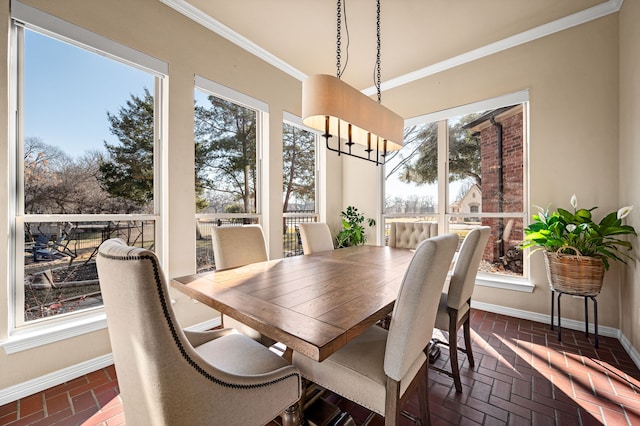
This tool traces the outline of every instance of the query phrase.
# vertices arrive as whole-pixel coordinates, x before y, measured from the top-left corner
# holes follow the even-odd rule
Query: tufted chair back
[[[395,222],[391,224],[388,246],[391,247],[415,249],[421,241],[438,235],[438,226],[437,222]]]

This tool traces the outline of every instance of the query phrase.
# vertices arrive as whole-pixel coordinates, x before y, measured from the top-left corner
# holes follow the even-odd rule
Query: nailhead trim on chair
[[[247,385],[234,384],[225,382],[211,375],[198,365],[198,363],[191,358],[182,344],[173,323],[170,318],[169,308],[162,290],[162,282],[160,278],[159,267],[154,257],[148,255],[120,257],[107,255],[99,251],[98,255],[111,260],[149,260],[153,267],[157,293],[160,299],[164,317],[170,329],[174,342],[179,349],[183,357],[196,371],[209,380],[215,383],[229,388],[242,389],[252,389],[266,387],[294,376],[298,378],[300,388],[301,375],[297,374],[289,374],[279,379],[257,384]]]

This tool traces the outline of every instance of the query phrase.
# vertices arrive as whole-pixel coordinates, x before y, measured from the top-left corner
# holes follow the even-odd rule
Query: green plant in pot
[[[624,263],[628,260],[633,260],[629,253],[633,248],[631,242],[621,237],[627,235],[638,236],[633,226],[622,224],[622,220],[632,211],[632,206],[623,207],[616,211],[609,213],[598,223],[593,220],[592,213],[597,207],[586,209],[578,208],[577,197],[573,195],[570,201],[573,212],[560,208],[554,211],[539,209],[539,213],[533,216],[534,221],[524,229],[525,238],[521,244],[522,248],[533,248],[532,252],[544,250],[548,276],[552,288],[579,294],[599,294],[604,271],[609,269],[611,261],[619,261]],[[582,281],[591,282],[585,290]]]
[[[365,225],[365,216],[359,212],[358,209],[352,206],[348,206],[346,210],[341,212],[343,229],[336,235],[337,247],[340,248],[364,244],[366,241]],[[366,222],[369,226],[375,226],[375,220],[369,217]]]

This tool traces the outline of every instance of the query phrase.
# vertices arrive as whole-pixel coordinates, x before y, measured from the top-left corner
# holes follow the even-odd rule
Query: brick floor
[[[640,425],[640,372],[616,339],[600,336],[600,348],[595,350],[591,340],[586,338],[583,331],[564,330],[562,343],[557,341],[556,332],[549,330],[550,325],[474,310],[472,316],[473,351],[476,361],[475,369],[469,369],[466,357],[460,354],[463,394],[457,394],[449,377],[430,370],[430,395],[431,417],[433,425]],[[126,424],[118,391],[115,369],[111,366],[39,393],[0,407],[0,425],[57,425],[114,426]],[[328,395],[330,400],[352,415],[358,425],[370,415],[368,411],[336,395]],[[417,396],[413,396],[406,408],[409,416],[402,419],[402,426],[415,424],[409,417],[417,412]],[[444,348],[435,365],[448,368],[448,352]],[[376,426],[385,424],[377,414],[369,424]],[[280,425],[277,418],[271,426]]]

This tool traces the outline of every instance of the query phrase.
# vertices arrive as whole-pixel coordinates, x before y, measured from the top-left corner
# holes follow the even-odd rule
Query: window
[[[525,169],[527,114],[526,94],[520,93],[505,98],[484,102],[410,120],[405,130],[405,146],[386,164],[385,199],[385,218],[387,222],[395,220],[438,220],[441,231],[458,233],[462,239],[474,226],[486,225],[492,227],[492,234],[486,247],[480,273],[505,275],[520,278],[525,275],[523,253],[516,247],[523,237],[522,228],[526,216],[525,206],[526,194]]]
[[[317,220],[316,186],[317,173],[316,158],[317,137],[315,133],[303,128],[298,117],[287,114],[283,126],[283,256],[288,257],[302,254],[301,242],[297,225],[302,222],[313,222]]]
[[[103,306],[95,264],[97,248],[104,239],[119,237],[136,246],[155,249],[159,232],[156,228],[159,216],[157,142],[160,138],[158,98],[166,66],[153,59],[22,5],[16,13],[23,14],[13,27],[13,41],[17,59],[14,73],[16,84],[17,125],[12,131],[15,135],[16,172],[13,176],[16,189],[12,209],[14,213],[15,302],[15,326],[19,327],[54,319],[72,318],[72,314],[93,310]],[[100,44],[100,55],[84,48],[85,41],[75,42],[68,34]],[[147,62],[139,66],[132,65],[137,58]],[[50,28],[43,31],[41,24],[48,24]]]
[[[196,268],[198,272],[213,269],[215,265],[210,238],[212,227],[217,226],[259,223],[259,147],[262,129],[261,123],[262,115],[268,111],[267,105],[200,77],[196,77],[194,120],[197,240],[196,238]]]

